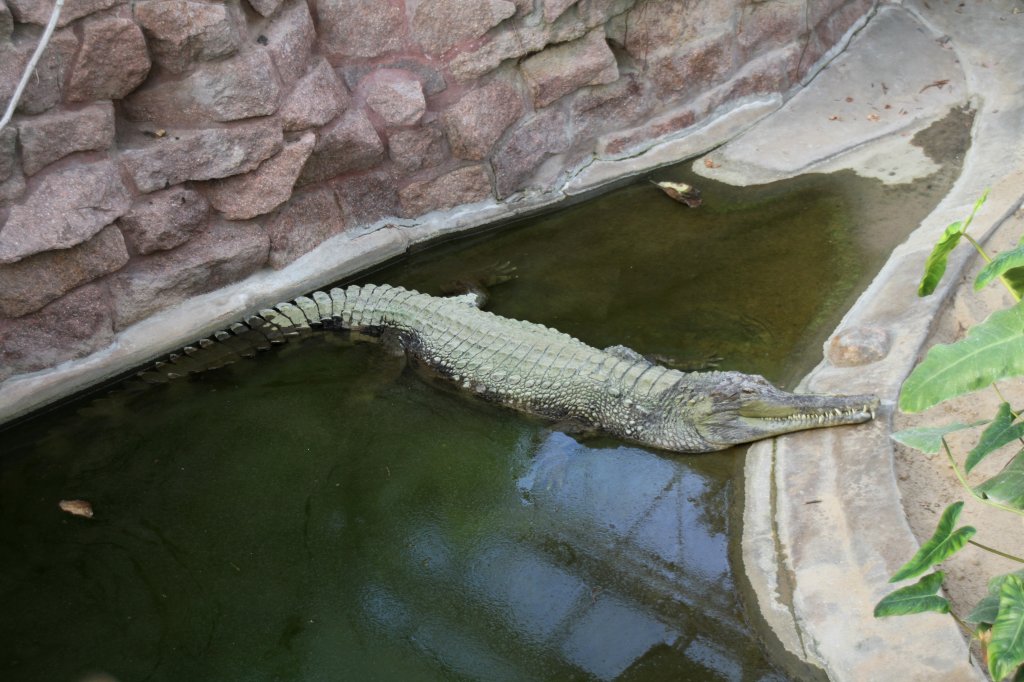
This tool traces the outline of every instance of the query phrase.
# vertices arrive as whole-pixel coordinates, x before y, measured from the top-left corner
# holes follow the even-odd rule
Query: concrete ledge
[[[990,198],[970,229],[977,239],[984,239],[1020,206],[1024,191],[1024,96],[1019,85],[1019,65],[1024,47],[1019,38],[1022,23],[1008,2],[972,6],[969,20],[952,5],[908,1],[903,7],[884,7],[878,17],[899,15],[899,23],[915,22],[942,48],[951,50],[976,113],[971,146],[954,189],[893,254],[873,283],[844,318],[836,333],[859,328],[884,329],[894,342],[886,358],[871,364],[841,369],[823,361],[802,383],[801,390],[848,393],[875,392],[884,400],[880,418],[870,425],[796,434],[753,446],[747,454],[742,557],[760,612],[787,652],[823,670],[831,680],[984,680],[984,674],[968,662],[967,644],[951,618],[931,614],[909,618],[873,619],[872,606],[893,587],[885,581],[906,559],[915,541],[905,517],[893,469],[892,412],[901,385],[922,352],[935,319],[955,287],[968,259],[965,251],[955,254],[941,288],[929,299],[916,298],[917,283],[933,243],[949,223],[964,217],[984,190],[990,188]],[[855,57],[858,50],[881,50],[867,30],[843,58]],[[785,122],[784,110],[764,121],[765,127]],[[817,162],[809,158],[784,172],[816,167]],[[761,145],[758,125],[745,136]],[[869,84],[849,82],[844,86],[856,92]],[[834,164],[843,162],[838,151],[829,157]],[[813,96],[813,85],[800,96]],[[955,83],[956,72],[943,75]]]

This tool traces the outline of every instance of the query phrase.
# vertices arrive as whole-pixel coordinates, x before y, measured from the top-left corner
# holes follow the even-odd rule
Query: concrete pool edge
[[[846,393],[875,392],[884,400],[879,419],[871,425],[797,434],[752,446],[747,455],[742,557],[759,614],[787,652],[837,680],[892,679],[986,679],[983,673],[969,662],[967,643],[951,618],[932,614],[907,618],[874,619],[871,612],[876,601],[893,588],[886,581],[916,543],[905,515],[893,468],[892,415],[899,388],[923,351],[934,321],[957,286],[970,254],[961,250],[952,261],[942,287],[929,299],[918,299],[915,291],[925,257],[947,224],[964,217],[985,189],[990,189],[989,199],[971,228],[976,238],[985,239],[1021,205],[1024,175],[1024,97],[1015,81],[1020,55],[1010,34],[1014,25],[1009,5],[971,10],[968,20],[953,7],[933,8],[909,1],[902,8],[954,50],[965,75],[969,99],[976,109],[971,146],[952,191],[893,254],[878,276],[845,317],[825,349],[856,331],[880,332],[892,342],[887,355],[876,362],[844,368],[823,361],[801,384],[802,390]]]

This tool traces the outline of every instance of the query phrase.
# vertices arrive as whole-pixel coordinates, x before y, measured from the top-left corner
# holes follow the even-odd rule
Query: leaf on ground
[[[951,424],[935,427],[919,427],[907,429],[891,434],[892,439],[906,446],[920,451],[926,454],[935,454],[939,452],[942,446],[942,441],[945,436],[951,433],[987,424],[988,420],[980,420],[970,423],[956,422]]]
[[[949,254],[953,251],[963,236],[964,224],[958,220],[947,227],[942,237],[934,247],[925,264],[925,272],[919,285],[918,294],[921,298],[932,294],[943,277],[947,266]]]
[[[1014,269],[1024,267],[1024,246],[1019,246],[1012,250],[1001,253],[992,260],[981,270],[976,278],[974,286],[976,291],[980,290],[999,277]]]
[[[891,577],[889,582],[893,583],[920,575],[936,564],[943,561],[959,551],[976,532],[975,528],[966,526],[953,530],[965,503],[959,501],[948,506],[944,511],[933,535],[918,551],[914,556]]]
[[[1011,308],[995,312],[984,321],[970,329],[966,338],[952,344],[938,344],[932,347],[923,361],[915,368],[902,387],[899,399],[899,408],[905,412],[918,412],[949,399],[987,386],[997,380],[1024,374],[1024,304],[1019,303]]]
[[[989,671],[995,681],[1002,680],[1014,672],[1024,660],[1024,580],[1017,576],[1009,576],[1003,583],[1000,590],[998,615],[992,629],[991,640],[988,646],[988,659]]]
[[[1020,450],[1001,473],[989,479],[975,488],[975,492],[985,498],[1014,509],[1024,510],[1024,450]]]
[[[966,459],[965,470],[969,472],[988,455],[1005,445],[1024,436],[1024,422],[1014,423],[1014,413],[1010,405],[1004,402],[1000,406],[996,416],[982,434],[978,444],[971,450]]]
[[[936,594],[940,587],[944,574],[940,571],[925,576],[915,583],[894,591],[878,602],[874,609],[875,618],[897,615],[906,615],[931,611],[942,613],[948,613],[950,609],[949,601]]]

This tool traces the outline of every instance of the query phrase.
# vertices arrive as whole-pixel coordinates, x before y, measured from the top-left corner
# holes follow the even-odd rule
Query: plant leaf
[[[998,596],[1004,581],[1011,576],[1016,576],[1024,580],[1024,569],[1023,569],[1009,573],[995,576],[989,579],[987,586],[988,594]]]
[[[966,338],[953,344],[938,344],[932,347],[925,358],[913,371],[902,386],[898,406],[905,412],[918,412],[953,397],[985,387],[997,380],[1024,374],[1024,303],[1018,303],[1011,308],[993,313],[983,322],[970,329]]]
[[[948,614],[950,607],[948,600],[936,594],[941,585],[944,574],[940,571],[925,576],[914,584],[898,589],[881,599],[873,610],[875,618],[897,615],[906,615],[931,611]]]
[[[966,622],[978,624],[993,624],[996,620],[999,608],[999,598],[998,594],[990,594],[981,599],[969,615],[964,619]]]
[[[949,255],[955,248],[963,236],[965,227],[962,222],[958,221],[949,225],[940,239],[933,248],[925,264],[925,271],[918,288],[918,296],[922,297],[931,295],[941,280],[946,270]]]
[[[965,471],[969,472],[988,455],[1004,445],[1024,436],[1024,422],[1013,424],[1014,416],[1011,406],[1004,402],[1000,406],[996,416],[982,434],[978,443],[969,453],[965,463]]]
[[[990,672],[994,680],[999,681],[1013,673],[1024,660],[1024,582],[1017,576],[1009,576],[1002,584],[999,596],[999,611],[992,629],[992,636],[988,646],[988,663]]]
[[[1003,280],[1013,291],[1018,296],[1024,298],[1024,266],[1007,270],[1003,275]]]
[[[964,223],[963,228],[964,233],[968,229],[978,211],[985,202],[989,193],[989,189],[986,189],[981,196],[975,203],[970,214]]]
[[[1015,509],[1024,510],[1024,450],[1020,450],[1001,473],[989,479],[975,488],[975,492],[986,498]]]
[[[957,422],[943,426],[935,427],[920,427],[907,429],[891,434],[892,439],[906,446],[920,451],[926,454],[935,454],[940,451],[943,438],[950,433],[975,427],[988,423],[988,420],[980,420],[968,424],[961,422]]]
[[[890,578],[890,583],[918,576],[934,565],[943,561],[954,554],[965,546],[967,542],[976,532],[975,528],[968,526],[953,530],[964,505],[963,500],[950,505],[944,510],[933,535],[918,551],[915,555]]]
[[[976,278],[974,286],[975,292],[980,290],[997,278],[1014,269],[1024,267],[1024,246],[1019,246],[1014,249],[999,254],[981,270]]]

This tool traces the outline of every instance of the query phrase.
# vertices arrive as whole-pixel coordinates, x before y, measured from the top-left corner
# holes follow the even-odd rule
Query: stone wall
[[[0,136],[0,380],[94,353],[112,343],[118,332],[171,305],[270,268],[279,270],[335,234],[385,223],[411,225],[422,215],[483,202],[513,204],[532,194],[550,192],[595,159],[620,159],[641,153],[657,141],[682,135],[721,110],[757,94],[792,92],[848,30],[874,6],[870,0],[150,0],[67,0],[57,29],[10,124]],[[0,0],[0,102],[7,103],[49,16],[52,0]]]

